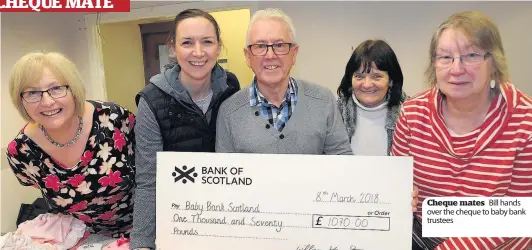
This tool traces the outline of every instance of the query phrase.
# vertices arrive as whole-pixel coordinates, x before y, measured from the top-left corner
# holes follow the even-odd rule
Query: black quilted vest
[[[216,123],[219,107],[223,101],[235,93],[240,89],[239,81],[233,73],[226,71],[228,87],[211,100],[210,106],[211,118],[209,123],[207,117],[197,111],[197,107],[176,99],[165,92],[152,83],[146,86],[136,97],[136,102],[137,106],[141,96],[147,103],[157,120],[163,141],[163,151],[193,152],[215,152]]]

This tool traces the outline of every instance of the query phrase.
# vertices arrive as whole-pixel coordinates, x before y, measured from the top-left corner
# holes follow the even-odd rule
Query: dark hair
[[[337,92],[339,96],[347,97],[352,94],[352,80],[353,74],[362,66],[363,72],[370,72],[373,62],[379,70],[387,72],[390,79],[393,83],[392,87],[387,91],[391,91],[389,100],[388,101],[388,108],[399,104],[402,100],[403,74],[397,58],[391,47],[384,40],[366,40],[359,45],[353,52],[345,68],[345,73],[339,86]]]
[[[211,22],[215,29],[216,34],[216,38],[219,44],[222,44],[220,34],[220,28],[217,22],[213,16],[207,12],[204,11],[199,9],[188,9],[181,12],[177,15],[176,16],[173,22],[173,27],[170,31],[170,35],[168,43],[172,47],[176,46],[175,45],[176,35],[176,31],[177,27],[181,21],[185,20],[185,19],[197,17],[202,17],[206,19]]]

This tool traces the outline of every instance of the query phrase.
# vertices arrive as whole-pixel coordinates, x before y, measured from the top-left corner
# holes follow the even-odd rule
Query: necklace
[[[83,122],[82,118],[78,116],[78,122],[79,120],[77,131],[73,139],[71,139],[68,143],[64,144],[59,143],[52,139],[46,131],[44,127],[40,124],[39,123],[39,127],[44,134],[44,135],[48,140],[49,142],[55,146],[60,147],[68,147],[74,144],[78,139],[82,131],[83,127]]]

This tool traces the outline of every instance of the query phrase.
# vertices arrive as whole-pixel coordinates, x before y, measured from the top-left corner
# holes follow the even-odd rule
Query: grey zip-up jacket
[[[141,97],[138,104],[137,110],[135,130],[136,142],[136,183],[137,185],[134,196],[135,207],[134,211],[130,245],[131,249],[142,248],[148,248],[155,249],[156,223],[156,152],[163,151],[163,142],[160,129],[155,116],[149,107],[146,101]],[[195,105],[187,90],[179,81],[180,66],[175,63],[166,67],[162,73],[154,76],[149,81],[171,96],[182,102]],[[213,93],[212,102],[219,98],[222,92],[229,87],[226,81],[225,70],[218,65],[216,65],[212,72],[211,79],[211,86]],[[199,115],[203,115],[201,108],[194,109]]]

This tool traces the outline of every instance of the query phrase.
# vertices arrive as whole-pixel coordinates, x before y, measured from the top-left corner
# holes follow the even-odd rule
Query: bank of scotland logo
[[[187,183],[187,180],[194,183],[195,179],[198,175],[199,174],[195,173],[195,167],[190,168],[192,169],[187,170],[188,167],[185,165],[180,169],[177,167],[175,167],[175,171],[171,174],[174,178],[174,182],[177,182],[181,180],[183,184]]]

